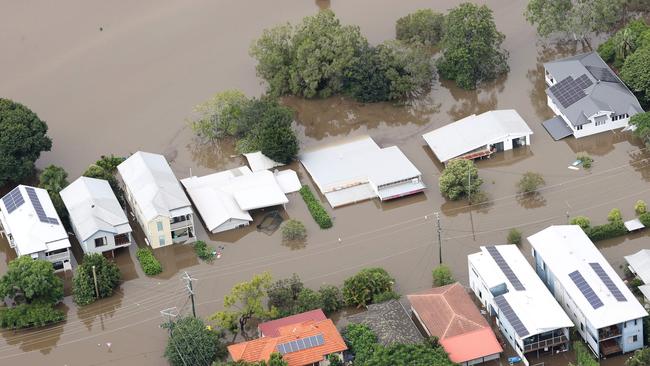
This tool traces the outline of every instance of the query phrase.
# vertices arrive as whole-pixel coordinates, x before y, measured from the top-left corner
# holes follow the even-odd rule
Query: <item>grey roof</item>
[[[560,140],[573,134],[573,132],[566,123],[563,118],[559,116],[556,116],[542,123],[543,126],[552,137],[556,141]]]
[[[584,75],[592,82],[584,90],[586,96],[568,105],[563,106],[560,102],[562,96],[554,94],[548,87],[546,91],[547,95],[553,100],[555,104],[574,126],[578,126],[588,122],[588,118],[600,111],[610,111],[617,116],[626,113],[631,116],[643,111],[636,97],[614,73],[596,52],[591,52],[545,63],[544,67],[556,81],[560,82],[570,77],[576,79]]]
[[[371,328],[377,336],[380,343],[387,346],[394,344],[414,344],[422,341],[423,337],[402,305],[398,300],[390,300],[382,303],[369,305],[367,311],[347,317],[350,322],[364,324]]]

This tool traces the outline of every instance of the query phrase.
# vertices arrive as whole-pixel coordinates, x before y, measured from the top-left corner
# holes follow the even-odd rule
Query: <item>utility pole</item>
[[[94,265],[93,264],[92,268],[94,283],[96,294],[96,298],[98,299],[100,298],[98,289],[98,285],[96,271],[96,266]]]
[[[439,213],[437,212],[433,213],[435,214],[437,223],[437,230],[439,249],[439,264],[441,264],[443,263],[442,258],[442,249],[441,230]]]
[[[471,211],[471,170],[472,169],[468,170],[468,201]]]
[[[192,312],[194,317],[196,318],[195,301],[193,288],[192,281],[196,281],[196,279],[194,279],[186,272],[184,272],[184,276],[181,278],[186,281],[186,284],[189,295],[191,300],[192,306]]]
[[[179,315],[178,309],[175,307],[171,307],[173,308],[168,308],[160,311],[161,315],[167,320],[167,324],[169,332],[170,339],[184,366],[188,366],[183,355],[176,344],[175,340],[173,338],[173,323],[174,325],[173,319]]]

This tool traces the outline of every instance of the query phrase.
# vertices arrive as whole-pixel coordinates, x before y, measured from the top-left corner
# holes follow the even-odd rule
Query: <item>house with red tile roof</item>
[[[310,321],[316,321],[314,322],[322,321],[327,319],[321,308],[313,310],[297,314],[282,318],[260,323],[258,326],[258,332],[261,337],[276,337],[280,336],[279,329],[284,326],[299,323]]]
[[[448,354],[452,361],[461,365],[472,365],[498,359],[503,350],[489,324],[481,314],[469,295],[458,282],[450,285],[434,288],[407,296],[414,316],[428,335],[438,337],[440,343]]]
[[[324,366],[328,364],[327,356],[333,354],[337,355],[342,359],[342,353],[348,348],[333,322],[329,319],[317,321],[310,320],[303,322],[285,325],[277,328],[278,336],[265,336],[257,339],[228,346],[228,350],[233,360],[251,362],[268,361],[272,353],[280,353],[289,366],[303,366],[320,365]]]

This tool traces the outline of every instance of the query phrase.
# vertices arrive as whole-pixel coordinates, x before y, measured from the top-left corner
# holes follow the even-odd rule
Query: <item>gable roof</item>
[[[138,151],[121,163],[117,168],[121,176],[146,220],[151,220],[158,216],[173,217],[172,211],[187,208],[191,213],[191,205],[164,156],[146,152]]]
[[[79,240],[83,242],[96,233],[100,231],[116,234],[126,233],[131,231],[127,217],[114,194],[108,182],[109,181],[81,176],[61,191],[60,195],[69,213],[71,222],[72,220],[79,236]]]
[[[258,328],[265,337],[275,337],[280,336],[280,328],[288,325],[310,321],[322,321],[327,319],[321,308],[286,317],[265,322],[259,324]]]
[[[516,110],[511,109],[507,110],[493,110],[478,115],[474,114],[427,133],[423,137],[438,159],[443,163],[451,159],[491,143],[504,140],[510,136],[521,136],[534,134],[533,132]]]
[[[242,360],[248,362],[268,361],[271,354],[279,352],[277,347],[284,343],[315,336],[321,335],[323,339],[323,344],[293,352],[285,353],[282,358],[288,363],[288,366],[303,366],[322,361],[326,355],[347,350],[347,346],[333,323],[329,318],[321,321],[309,321],[287,325],[279,328],[280,335],[276,337],[262,337],[251,341],[239,343],[228,346],[228,350],[233,360],[236,361]]]
[[[638,252],[632,255],[626,256],[624,257],[629,265],[639,277],[645,284],[650,284],[650,249],[643,249]]]
[[[386,346],[397,344],[411,344],[420,343],[423,339],[422,335],[402,305],[398,300],[390,300],[381,303],[368,305],[367,310],[358,314],[352,315],[346,318],[353,323],[359,323],[367,325],[376,335],[380,343]]]
[[[495,335],[491,328],[463,287],[458,282],[450,285],[434,288],[407,296],[413,308],[430,334],[439,338],[441,344],[445,349],[453,362],[460,363],[498,353],[503,351],[497,340]]]
[[[575,127],[588,122],[588,118],[601,111],[608,111],[618,116],[626,113],[631,116],[644,111],[634,95],[616,75],[596,52],[591,52],[545,63],[544,67],[558,83],[566,79],[565,83],[572,84],[581,76],[586,82],[577,89],[584,91],[585,96],[565,106],[561,102],[561,93],[554,93],[549,87],[546,92],[560,110]]]

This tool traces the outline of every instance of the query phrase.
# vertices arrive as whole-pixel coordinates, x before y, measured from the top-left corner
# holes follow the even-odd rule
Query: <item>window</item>
[[[189,215],[183,215],[181,216],[173,217],[171,221],[172,225],[173,224],[181,222],[188,220],[189,220]]]
[[[634,320],[634,324],[636,327],[637,323],[637,319]]]
[[[107,245],[107,242],[106,237],[95,238],[95,247],[101,247]]]
[[[617,115],[615,115],[611,117],[612,121],[617,121],[619,118],[619,116]]]
[[[122,233],[124,234],[119,234],[114,236],[115,244],[117,245],[121,245],[129,243],[130,240],[129,235],[128,233]]]
[[[627,322],[622,323],[624,324],[624,328],[627,328]]]
[[[606,120],[596,120],[595,122],[595,126],[600,126],[605,124],[606,122]]]
[[[157,229],[159,232],[163,230],[163,225],[161,221],[158,221],[157,224]]]
[[[581,332],[582,331],[584,331],[584,327],[583,323],[580,323]]]
[[[163,237],[159,237],[159,244],[160,246],[164,246],[165,244],[165,238]]]
[[[633,335],[632,338],[632,343],[636,343],[638,341],[638,337],[637,335]]]
[[[578,125],[577,127],[576,125],[576,130],[582,130],[583,129],[583,125]]]
[[[51,256],[58,254],[66,253],[68,250],[67,248],[64,248],[60,249],[47,252],[45,254],[46,257]]]

